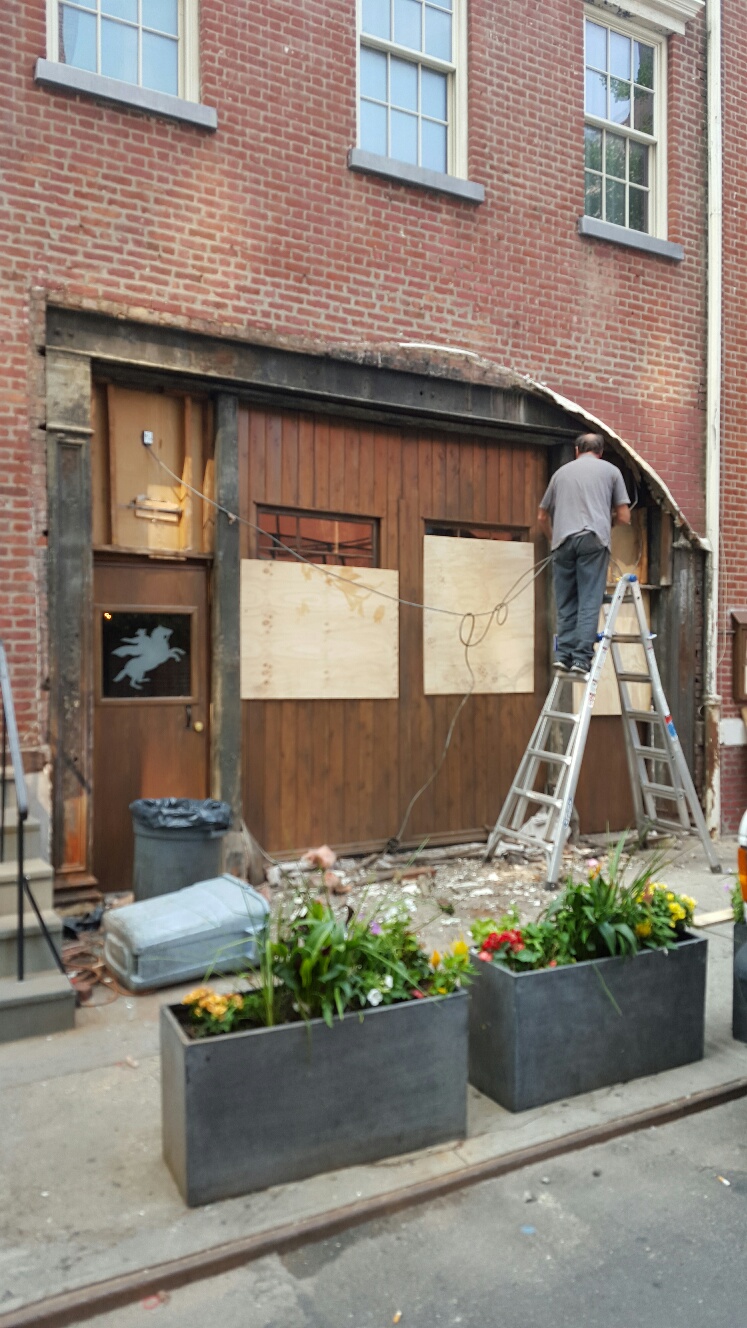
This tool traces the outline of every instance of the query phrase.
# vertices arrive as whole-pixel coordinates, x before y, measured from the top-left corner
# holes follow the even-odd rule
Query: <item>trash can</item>
[[[134,834],[133,892],[137,901],[169,893],[201,881],[219,876],[221,871],[222,839],[230,825],[231,810],[228,804],[221,801],[166,798],[136,800],[130,805]]]

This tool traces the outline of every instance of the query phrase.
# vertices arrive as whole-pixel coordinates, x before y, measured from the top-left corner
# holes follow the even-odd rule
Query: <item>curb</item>
[[[396,1191],[391,1191],[293,1223],[286,1224],[179,1258],[34,1302],[0,1316],[0,1328],[71,1328],[89,1319],[123,1307],[145,1297],[219,1275],[271,1254],[280,1254],[417,1205],[447,1196],[459,1190],[571,1152],[607,1142],[643,1129],[672,1123],[691,1115],[747,1097],[747,1077],[709,1089],[620,1118],[453,1171]]]

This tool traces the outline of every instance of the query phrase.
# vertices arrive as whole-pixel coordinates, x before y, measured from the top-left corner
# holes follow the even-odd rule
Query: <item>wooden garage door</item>
[[[243,515],[254,522],[265,507],[373,518],[377,528],[379,566],[399,570],[401,598],[421,601],[423,542],[428,522],[501,527],[507,536],[536,541],[538,558],[547,552],[533,522],[546,483],[547,455],[541,448],[421,431],[360,427],[321,417],[245,410],[240,413],[240,483]],[[378,844],[397,833],[408,802],[436,765],[459,697],[423,695],[422,615],[419,609],[400,608],[400,692],[398,700],[291,700],[243,702],[244,790],[247,824],[268,849],[280,852],[324,840],[339,845]],[[547,683],[548,631],[543,581],[536,589],[536,694],[472,696],[461,715],[442,772],[414,807],[405,838],[430,835],[444,841],[480,834],[494,821],[529,734]],[[243,527],[242,557],[257,556],[257,536]]]

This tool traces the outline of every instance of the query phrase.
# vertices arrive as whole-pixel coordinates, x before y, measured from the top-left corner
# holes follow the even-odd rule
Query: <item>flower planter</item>
[[[732,1027],[733,1037],[737,1040],[747,1042],[747,923],[734,923],[734,967],[733,990],[733,1023]]]
[[[462,990],[446,997],[427,998],[346,1015],[330,1028],[321,1020],[259,1029],[194,1040],[184,1032],[184,1006],[161,1007],[163,1155],[187,1204],[196,1205],[243,1194],[324,1171],[366,1163],[466,1136],[468,995]]]
[[[556,968],[517,973],[496,964],[481,963],[479,975],[470,990],[469,1080],[475,1087],[514,1112],[702,1059],[704,1051],[704,1025],[707,940],[687,935],[670,951],[644,950],[631,957],[609,957]]]

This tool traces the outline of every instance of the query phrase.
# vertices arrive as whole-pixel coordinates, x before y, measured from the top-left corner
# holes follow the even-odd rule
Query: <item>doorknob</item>
[[[202,733],[204,729],[204,723],[198,720],[194,724],[193,728],[196,733]]]

